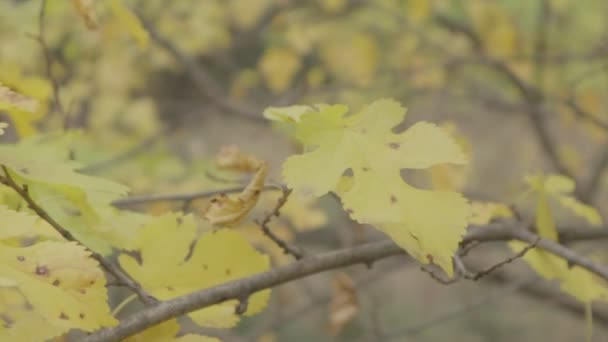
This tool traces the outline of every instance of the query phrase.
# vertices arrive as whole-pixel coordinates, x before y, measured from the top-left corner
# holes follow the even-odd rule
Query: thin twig
[[[506,79],[517,91],[526,104],[526,110],[536,137],[539,144],[544,151],[556,170],[560,173],[574,179],[573,175],[560,158],[546,125],[541,107],[544,100],[544,95],[542,91],[528,84],[515,73],[504,61],[493,58],[489,56],[481,49],[476,49],[480,57],[474,61],[466,60],[461,62],[479,64],[487,66]],[[475,46],[482,46],[480,42],[483,42],[478,33],[471,27],[465,24],[445,16],[441,16],[437,21],[439,25],[444,27],[448,30],[458,32],[468,39]],[[541,43],[539,47],[544,47]]]
[[[134,196],[116,200],[111,203],[117,207],[126,207],[154,202],[173,201],[179,202],[184,201],[192,201],[197,199],[210,197],[224,193],[225,194],[242,192],[245,186],[240,186],[231,188],[215,190],[200,191],[188,193],[169,194],[142,196]],[[265,185],[263,189],[266,190],[276,189],[276,185]]]
[[[471,280],[476,281],[485,276],[491,273],[501,267],[516,260],[516,259],[524,257],[527,253],[527,252],[536,247],[537,243],[540,241],[541,237],[539,235],[534,242],[530,244],[517,253],[510,257],[481,271],[476,273],[473,275],[465,275],[466,278]]]
[[[434,280],[443,285],[450,285],[460,280],[460,276],[459,273],[455,274],[457,275],[450,279],[445,279],[437,274],[432,270],[428,267],[424,265],[420,265],[420,270],[426,273]]]
[[[292,190],[284,186],[281,186],[282,191],[282,195],[277,201],[277,203],[271,212],[266,215],[261,221],[257,220],[255,221],[265,235],[284,251],[285,255],[286,254],[292,255],[297,261],[303,257],[303,253],[297,248],[291,245],[279,237],[270,229],[268,225],[273,217],[279,217],[281,209],[286,203]]]
[[[22,186],[16,183],[6,166],[2,165],[4,176],[0,176],[0,182],[11,188],[27,203],[29,208],[39,217],[46,222],[52,227],[65,239],[69,241],[73,241],[85,247],[90,253],[92,258],[96,260],[106,271],[114,276],[118,282],[130,288],[140,299],[145,304],[150,305],[158,303],[158,300],[143,290],[141,286],[126,273],[121,269],[119,265],[113,263],[105,258],[100,254],[90,249],[76,238],[70,231],[65,228],[54,219],[40,206],[36,203],[30,195],[27,185]]]

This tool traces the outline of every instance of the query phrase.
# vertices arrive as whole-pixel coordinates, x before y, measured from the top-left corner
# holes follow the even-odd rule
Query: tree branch
[[[437,23],[449,30],[457,32],[469,39],[480,56],[475,62],[489,67],[497,73],[502,76],[515,88],[526,104],[526,110],[538,142],[555,168],[558,172],[574,179],[572,172],[567,168],[559,156],[544,121],[541,105],[544,100],[542,91],[528,84],[522,79],[506,64],[503,61],[495,59],[489,56],[479,47],[483,46],[483,42],[477,33],[472,28],[465,24],[452,19],[446,16],[437,16]],[[544,49],[542,42],[536,48]],[[544,59],[544,52],[538,50]]]
[[[115,327],[99,330],[82,341],[89,342],[114,341],[131,336],[152,326],[178,316],[228,300],[241,298],[245,294],[250,294],[311,275],[338,268],[359,264],[369,265],[376,261],[389,257],[406,253],[392,241],[388,240],[363,245],[305,258],[287,265],[278,267],[269,271],[229,282],[169,300],[147,308],[128,317]],[[539,239],[537,235],[509,222],[501,224],[491,224],[483,228],[471,230],[463,239],[464,243],[475,241],[493,241],[517,239],[537,246],[564,258],[574,265],[581,266],[603,278],[608,280],[608,267],[597,264],[567,248],[556,243],[545,239]]]

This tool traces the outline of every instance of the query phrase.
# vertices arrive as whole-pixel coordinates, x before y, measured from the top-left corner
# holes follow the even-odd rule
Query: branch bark
[[[172,318],[228,300],[237,299],[264,289],[270,288],[311,275],[338,268],[359,264],[370,265],[379,260],[389,257],[406,253],[392,241],[388,240],[366,244],[319,255],[307,257],[299,261],[248,277],[226,283],[169,300],[144,309],[128,317],[117,326],[97,331],[82,341],[89,342],[114,341],[131,336],[152,326]],[[522,228],[520,224],[506,222],[502,224],[490,224],[482,228],[472,229],[463,239],[464,243],[475,241],[501,241],[515,239],[532,243],[536,242],[537,247],[545,249],[566,259],[572,264],[583,267],[603,278],[608,280],[608,267],[597,264],[567,248],[549,240],[539,239],[537,235]]]

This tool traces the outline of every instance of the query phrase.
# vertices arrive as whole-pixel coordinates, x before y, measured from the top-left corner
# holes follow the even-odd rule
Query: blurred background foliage
[[[345,103],[355,110],[377,98],[392,97],[408,106],[407,123],[422,119],[440,123],[458,139],[472,159],[470,167],[435,167],[428,177],[414,172],[407,174],[421,186],[465,191],[471,198],[511,202],[517,200],[525,174],[539,170],[556,171],[576,179],[580,197],[606,211],[604,167],[608,164],[608,58],[608,2],[600,0],[286,0],[74,1],[48,0],[41,20],[41,0],[4,0],[0,2],[0,83],[40,101],[38,112],[31,114],[16,109],[0,112],[0,118],[11,123],[4,141],[16,141],[33,135],[59,131],[70,132],[73,158],[85,165],[83,171],[116,179],[130,186],[132,195],[194,192],[234,187],[241,176],[218,171],[212,159],[221,146],[233,144],[270,162],[272,179],[278,180],[278,168],[284,157],[299,149],[283,132],[262,119],[263,108],[290,104]],[[579,340],[583,330],[582,309],[563,297],[544,302],[540,283],[518,284],[532,273],[521,263],[478,284],[460,284],[444,288],[401,260],[384,262],[370,271],[349,269],[358,297],[356,318],[337,334],[327,330],[333,274],[320,276],[278,289],[266,314],[248,320],[225,339],[294,340],[363,340],[430,341],[450,339],[473,341],[551,340],[558,341]],[[376,237],[373,232],[347,220],[330,198],[319,204],[296,198],[282,220],[273,224],[280,235],[316,252],[357,244]],[[138,208],[155,214],[171,210],[196,210],[204,205],[204,200],[187,203],[155,202]],[[251,228],[243,227],[254,243],[268,251],[279,265],[290,260]],[[501,258],[508,251],[481,248],[476,257]],[[260,204],[260,212],[272,207],[277,197],[270,193]],[[608,315],[596,319],[596,336],[604,334]],[[125,12],[130,9],[141,18],[144,29]]]

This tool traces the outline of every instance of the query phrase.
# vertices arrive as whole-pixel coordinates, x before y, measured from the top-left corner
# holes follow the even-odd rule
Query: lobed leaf
[[[167,214],[149,222],[142,230],[138,242],[139,260],[127,254],[120,255],[119,261],[123,268],[130,274],[149,292],[160,299],[164,300],[240,278],[269,269],[269,259],[255,250],[238,232],[224,229],[199,235],[193,216],[182,216],[178,214]],[[231,300],[189,314],[195,322],[204,326],[224,328],[234,326],[239,320],[239,316],[234,313],[238,301]],[[269,291],[262,291],[252,295],[248,302],[247,315],[257,313],[265,307],[269,297]]]
[[[319,106],[316,110],[304,113],[296,124],[296,138],[304,145],[306,152],[300,155],[289,157],[283,166],[283,176],[287,184],[298,192],[321,196],[331,191],[337,192],[350,216],[359,222],[373,225],[386,233],[397,243],[421,262],[438,264],[451,276],[453,272],[452,257],[465,230],[470,210],[467,200],[457,192],[422,190],[411,186],[403,181],[400,172],[404,169],[426,169],[432,166],[446,163],[463,164],[467,162],[460,148],[445,131],[435,125],[425,122],[419,122],[404,132],[397,134],[392,132],[393,128],[403,121],[406,110],[393,100],[383,99],[374,102],[357,114],[346,117],[348,107],[341,105]],[[346,180],[342,177],[349,169],[353,177]]]

